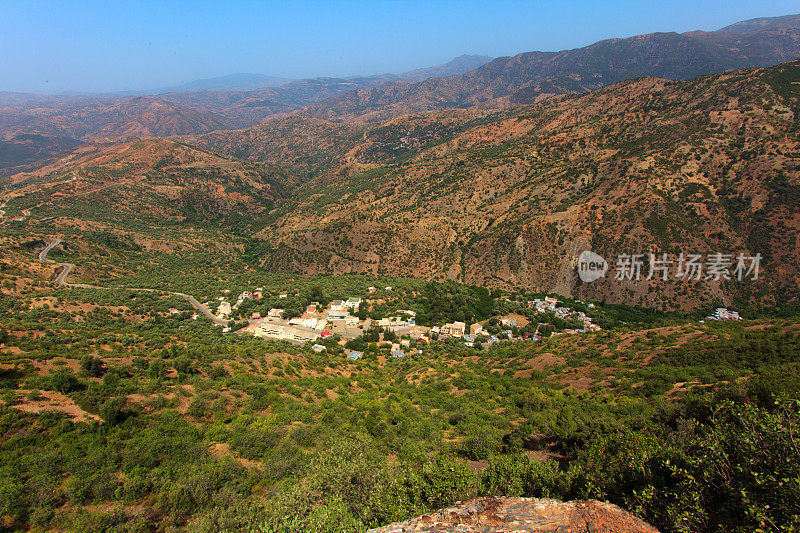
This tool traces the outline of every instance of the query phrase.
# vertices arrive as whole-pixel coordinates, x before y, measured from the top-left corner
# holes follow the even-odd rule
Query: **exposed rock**
[[[371,530],[372,533],[450,532],[467,533],[510,533],[514,532],[537,533],[541,532],[580,533],[658,533],[656,529],[615,505],[594,500],[563,502],[557,500],[529,498],[476,498],[430,514],[426,514],[401,523],[397,523]]]

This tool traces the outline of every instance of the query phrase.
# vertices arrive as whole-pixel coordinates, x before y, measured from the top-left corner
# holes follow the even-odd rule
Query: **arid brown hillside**
[[[491,287],[515,287],[666,308],[683,308],[742,300],[771,306],[796,301],[800,290],[800,241],[800,147],[797,136],[800,107],[800,61],[766,69],[737,71],[681,82],[648,77],[630,80],[587,94],[559,96],[531,105],[499,110],[452,110],[401,116],[381,124],[349,125],[296,115],[273,120],[251,129],[213,133],[181,140],[201,148],[160,140],[84,149],[35,173],[14,176],[14,194],[33,204],[75,188],[110,187],[100,202],[72,193],[62,204],[95,219],[121,211],[134,220],[157,215],[173,221],[203,222],[223,217],[259,218],[265,247],[263,265],[271,269],[315,273],[361,272],[456,280]],[[704,269],[714,253],[763,257],[759,280],[743,281],[703,273],[699,280],[675,279],[679,254],[700,254]],[[668,279],[615,280],[615,261],[620,254],[642,254],[641,277],[647,277],[650,254],[668,254],[673,261]],[[576,273],[577,256],[590,249],[609,260],[610,270],[604,279],[582,284]],[[70,183],[72,169],[77,171],[77,184]],[[280,164],[281,173],[262,164]],[[733,263],[724,274],[735,278]],[[60,183],[40,191],[43,182]]]
[[[455,109],[450,111],[402,116],[379,125],[342,123],[301,115],[290,115],[268,119],[258,126],[237,130],[218,131],[196,136],[179,136],[174,138],[192,145],[237,157],[281,166],[290,170],[303,181],[319,176],[324,181],[333,175],[343,176],[354,169],[369,168],[377,162],[398,161],[416,153],[428,143],[439,144],[445,136],[464,131],[471,126],[491,119],[492,113],[476,109]]]
[[[212,132],[204,135],[178,137],[179,139],[195,146],[231,155],[238,158],[252,160],[275,165],[279,165],[307,178],[327,169],[338,166],[344,154],[358,146],[367,128],[334,123],[325,120],[299,115],[269,119],[257,126],[244,129]]]
[[[262,234],[276,251],[264,259],[267,266],[310,272],[374,272],[456,280],[488,286],[515,286],[609,300],[677,308],[740,299],[771,305],[797,299],[800,283],[797,259],[800,255],[800,146],[797,139],[799,63],[793,62],[775,68],[734,72],[681,83],[649,78],[628,81],[585,95],[560,97],[534,105],[493,113],[452,111],[399,118],[363,132],[357,146],[339,151],[339,165],[319,174],[283,209],[284,216]],[[667,253],[763,255],[761,278],[756,282],[725,280],[614,281],[614,263],[618,254]],[[612,270],[604,280],[582,285],[575,272],[577,254],[591,248],[610,261]]]
[[[194,221],[203,223],[240,217],[253,219],[268,211],[277,200],[286,194],[287,182],[282,172],[270,166],[223,157],[167,139],[149,139],[120,144],[108,143],[87,144],[69,155],[34,172],[15,175],[5,197],[11,201],[34,207],[39,216],[54,214],[119,223],[141,224],[153,219],[161,223]]]
[[[0,139],[0,177],[24,171],[26,165],[30,165],[73,150],[80,142],[67,137],[58,137],[24,134],[19,134],[6,139]]]
[[[92,139],[124,139],[148,137],[161,137],[196,132],[210,131],[228,126],[226,120],[209,113],[169,103],[162,100],[144,97],[127,100],[107,110],[97,114],[100,121],[106,120],[107,123],[96,129],[88,137]]]

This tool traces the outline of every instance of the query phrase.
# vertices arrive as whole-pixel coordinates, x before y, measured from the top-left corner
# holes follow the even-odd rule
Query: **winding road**
[[[69,274],[73,269],[75,265],[71,263],[59,263],[47,258],[48,252],[54,247],[60,244],[62,240],[58,238],[54,238],[39,254],[38,258],[42,263],[61,267],[61,272],[55,277],[54,281],[59,285],[74,288],[83,288],[107,290],[114,290],[115,288],[97,286],[87,284],[69,283],[65,280]],[[216,325],[227,326],[228,322],[213,315],[207,306],[199,302],[192,296],[187,294],[156,289],[146,288],[128,288],[122,287],[117,289],[123,290],[167,294],[183,298],[197,310]]]

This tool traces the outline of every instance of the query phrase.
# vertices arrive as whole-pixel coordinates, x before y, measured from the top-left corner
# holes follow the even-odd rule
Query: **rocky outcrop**
[[[656,529],[615,505],[594,500],[563,502],[557,500],[528,498],[477,498],[464,502],[460,502],[451,507],[417,517],[402,523],[397,523],[371,530],[372,533],[409,533],[438,532],[479,533],[543,533],[547,532],[572,533],[658,533]]]

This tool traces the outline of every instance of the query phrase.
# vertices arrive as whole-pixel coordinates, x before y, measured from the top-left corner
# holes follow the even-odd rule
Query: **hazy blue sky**
[[[0,0],[0,90],[42,92],[144,89],[239,72],[252,72],[294,78],[399,72],[444,62],[466,52],[496,57],[534,50],[550,51],[583,46],[601,39],[661,31],[713,30],[740,20],[800,12],[798,1],[706,0],[678,0],[653,2],[618,0],[592,2],[575,0],[539,2],[472,0],[298,2],[214,1],[68,1]]]

